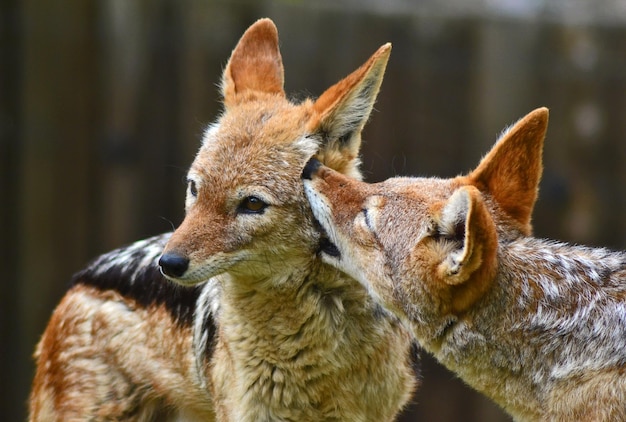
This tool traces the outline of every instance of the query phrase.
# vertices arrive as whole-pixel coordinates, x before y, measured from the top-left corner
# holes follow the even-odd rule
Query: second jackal
[[[305,189],[315,215],[335,248],[326,248],[324,260],[360,280],[374,298],[402,319],[425,349],[474,388],[492,398],[517,420],[544,421],[626,421],[626,254],[531,237],[530,221],[542,170],[542,148],[548,120],[548,109],[537,109],[506,131],[473,172],[451,179],[425,178],[394,178],[372,185],[350,179],[312,160],[303,173]]]

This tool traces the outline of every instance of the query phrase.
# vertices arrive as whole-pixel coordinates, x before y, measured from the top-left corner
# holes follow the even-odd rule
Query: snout
[[[166,276],[173,278],[179,278],[183,276],[189,267],[189,258],[173,251],[165,253],[160,257],[159,262],[160,269],[162,273]]]
[[[314,215],[313,220],[316,227],[320,235],[318,247],[318,252],[323,253],[332,257],[338,258],[340,257],[340,253],[335,244],[331,242],[323,225],[318,219],[321,214],[319,208],[328,205],[322,205],[324,198],[317,194],[312,185],[312,180],[322,166],[321,162],[315,158],[311,158],[305,166],[300,177],[304,180],[305,190],[305,194],[311,206]]]

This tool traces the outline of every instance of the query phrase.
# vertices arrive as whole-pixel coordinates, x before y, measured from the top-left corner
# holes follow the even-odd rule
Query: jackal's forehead
[[[256,185],[263,186],[270,190],[287,194],[301,191],[299,176],[306,160],[315,153],[318,141],[308,137],[305,131],[308,114],[306,107],[300,106],[251,107],[246,104],[232,111],[227,111],[218,122],[208,127],[204,135],[202,146],[189,173],[197,177],[201,183],[216,189],[227,190],[244,185]]]
[[[252,142],[261,145],[291,144],[296,139],[303,134],[311,117],[311,105],[309,101],[296,105],[282,98],[273,98],[272,100],[260,101],[253,101],[241,104],[226,111],[220,118],[217,124],[211,126],[207,133],[212,137],[205,139],[205,143],[211,140],[215,140],[232,144],[247,144]]]
[[[392,243],[397,241],[398,237],[408,237],[417,241],[428,233],[433,220],[437,216],[446,200],[455,189],[455,185],[448,180],[433,178],[394,178],[381,183],[372,185],[369,194],[363,203],[381,239],[385,239]]]

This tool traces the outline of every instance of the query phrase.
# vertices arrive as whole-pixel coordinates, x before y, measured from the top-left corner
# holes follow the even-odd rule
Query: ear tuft
[[[234,49],[223,73],[222,80],[222,94],[226,106],[236,103],[242,93],[255,91],[263,93],[276,94],[284,96],[284,72],[281,55],[279,49],[277,28],[270,19],[265,18],[257,21],[247,29]]]
[[[441,214],[441,218],[439,228],[439,232],[443,237],[463,241],[465,237],[465,225],[470,209],[470,199],[467,190],[463,189],[458,189],[449,199],[444,208]]]
[[[361,132],[369,117],[381,85],[391,50],[391,44],[384,44],[364,64],[351,74],[324,92],[315,102],[313,106],[314,113],[308,128],[309,133],[317,135],[321,143],[318,157],[325,165],[345,174],[356,173],[357,159],[361,141]]]
[[[451,241],[458,245],[448,254],[440,266],[440,270],[446,280],[456,279],[454,276],[458,275],[470,250],[471,245],[466,237],[466,227],[470,212],[471,203],[469,194],[466,189],[458,189],[449,199],[442,211],[439,223],[438,231],[441,237]]]
[[[538,108],[527,115],[516,123],[503,134],[492,149],[483,159],[479,165],[468,177],[469,182],[483,192],[488,193],[493,197],[503,211],[516,222],[520,231],[527,236],[531,231],[531,219],[532,211],[538,195],[538,187],[542,172],[542,161],[543,143],[547,129],[549,112],[547,108]]]

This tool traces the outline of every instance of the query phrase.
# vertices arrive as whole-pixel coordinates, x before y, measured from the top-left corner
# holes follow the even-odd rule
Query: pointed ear
[[[345,174],[360,178],[358,170],[358,156],[361,140],[361,132],[371,113],[375,100],[380,88],[391,50],[391,44],[386,44],[381,47],[369,58],[367,62],[351,74],[324,92],[315,102],[313,106],[314,113],[308,127],[308,132],[319,137],[322,142],[317,156],[325,165]]]
[[[500,208],[517,223],[522,233],[529,235],[531,231],[531,215],[538,193],[538,187],[542,172],[542,159],[543,143],[547,129],[549,112],[547,108],[540,108],[531,112],[507,130],[503,134],[492,149],[482,160],[478,167],[468,176],[469,182],[484,192],[488,192],[495,200]]]
[[[226,107],[236,103],[245,91],[255,91],[285,96],[283,88],[284,80],[284,73],[281,55],[279,49],[277,28],[270,19],[260,19],[248,28],[233,51],[223,73],[221,86],[223,99]]]
[[[471,186],[465,186],[456,190],[446,203],[441,213],[437,226],[441,238],[451,241],[451,248],[446,248],[446,253],[438,268],[438,274],[448,285],[458,285],[467,281],[478,270],[494,267],[497,248],[497,236],[494,223],[479,191]]]

